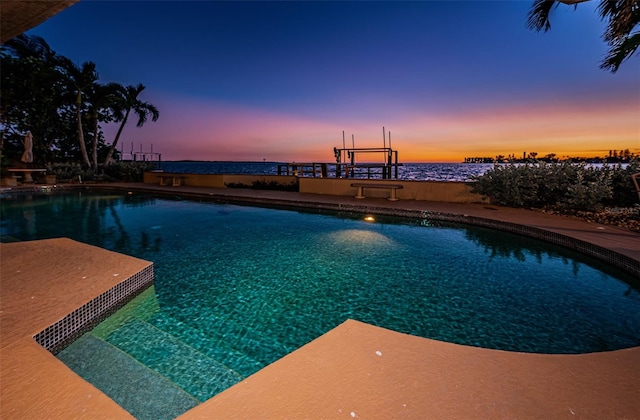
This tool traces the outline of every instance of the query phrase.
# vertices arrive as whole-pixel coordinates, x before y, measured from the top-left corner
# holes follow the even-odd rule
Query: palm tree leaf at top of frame
[[[600,0],[598,8],[601,19],[607,21],[607,26],[603,35],[603,39],[610,47],[605,58],[601,63],[600,67],[615,73],[623,62],[630,58],[640,47],[640,31],[632,32],[640,23],[640,0]],[[534,30],[548,32],[551,28],[550,16],[552,10],[560,4],[571,5],[576,9],[578,4],[592,0],[535,0],[528,14],[527,27]]]

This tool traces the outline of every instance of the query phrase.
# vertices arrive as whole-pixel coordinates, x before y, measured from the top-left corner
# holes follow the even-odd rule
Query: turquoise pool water
[[[168,419],[205,400],[350,318],[409,334],[468,345],[516,351],[547,353],[583,353],[625,348],[640,345],[640,293],[629,276],[573,252],[529,238],[481,228],[424,221],[381,219],[372,223],[351,215],[339,216],[188,201],[149,196],[86,191],[51,195],[10,196],[2,198],[0,232],[2,241],[67,237],[155,262],[156,287],[116,322],[84,337],[58,356],[139,418],[158,418],[150,408],[128,407],[131,390],[111,390],[112,384],[99,385],[101,366],[91,367],[91,360],[112,360],[119,371],[129,362],[132,371],[149,368],[154,374],[148,380],[164,390],[152,393],[161,397],[158,411],[167,414],[165,404],[177,410]]]

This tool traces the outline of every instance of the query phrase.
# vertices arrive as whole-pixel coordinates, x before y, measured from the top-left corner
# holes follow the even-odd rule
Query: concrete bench
[[[33,183],[34,181],[31,174],[34,172],[41,172],[46,173],[47,169],[42,169],[22,168],[9,168],[11,169],[7,169],[7,171],[15,174],[16,173],[21,173],[24,175],[23,182],[28,183]]]
[[[185,176],[173,175],[157,175],[160,180],[160,185],[165,186],[169,185],[174,186],[179,186],[183,185],[186,178]]]
[[[363,192],[364,188],[373,188],[390,189],[390,197],[387,199],[390,201],[398,201],[396,194],[396,189],[402,189],[404,185],[398,184],[371,183],[352,183],[351,187],[358,187],[356,198],[361,199],[365,198]]]

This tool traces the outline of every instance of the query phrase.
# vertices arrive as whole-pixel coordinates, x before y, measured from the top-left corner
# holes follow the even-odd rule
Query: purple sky
[[[600,38],[604,27],[592,1],[574,8],[562,6],[553,11],[551,32],[538,33],[525,28],[531,1],[312,2],[114,1],[83,0],[27,33],[43,36],[54,50],[77,62],[95,61],[102,82],[143,83],[147,88],[141,98],[159,107],[160,119],[141,128],[130,122],[123,135],[125,151],[155,148],[166,159],[223,160],[332,161],[334,146],[341,146],[343,129],[349,141],[354,134],[357,147],[382,146],[382,126],[392,133],[393,147],[399,150],[400,161],[461,161],[464,156],[488,156],[535,151],[542,155],[605,155],[610,148],[640,150],[640,57],[634,56],[614,75],[597,67],[607,48]],[[105,127],[108,142],[114,137],[115,127]]]

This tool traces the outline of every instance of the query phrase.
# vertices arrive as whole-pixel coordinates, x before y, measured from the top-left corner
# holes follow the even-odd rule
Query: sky
[[[95,61],[102,83],[143,84],[146,88],[139,98],[158,107],[160,118],[139,128],[129,121],[121,138],[124,150],[161,152],[163,160],[333,162],[333,147],[343,147],[343,131],[347,147],[380,147],[390,144],[398,153],[400,162],[460,162],[466,157],[536,153],[540,156],[605,156],[612,149],[640,152],[640,55],[633,56],[614,74],[598,67],[608,48],[602,40],[603,26],[593,1],[571,7],[562,5],[552,11],[550,32],[534,32],[525,26],[532,1],[256,1],[109,1],[82,0],[26,33],[43,37],[55,51],[78,63]],[[109,124],[103,126],[107,142],[114,138],[117,126]]]

